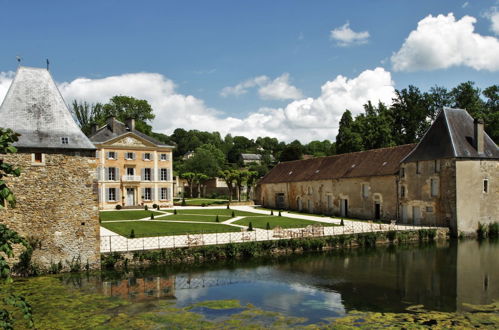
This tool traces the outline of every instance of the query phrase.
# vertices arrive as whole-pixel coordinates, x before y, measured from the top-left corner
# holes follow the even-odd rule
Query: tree
[[[252,189],[260,176],[258,172],[256,171],[249,171],[248,170],[246,179],[247,193],[247,200],[250,200],[251,196]]]
[[[429,102],[429,116],[432,122],[434,121],[439,111],[446,107],[450,107],[452,104],[452,97],[448,90],[444,87],[436,86],[431,87],[428,93],[425,94]]]
[[[367,150],[392,146],[396,144],[393,139],[391,130],[393,121],[388,109],[381,101],[376,108],[370,101],[364,105],[365,114],[359,115],[355,120],[355,125],[358,125],[358,133],[362,132],[362,138],[363,150]]]
[[[303,154],[303,147],[301,143],[297,140],[295,140],[288,145],[287,145],[281,153],[280,156],[280,161],[287,161],[298,160],[302,158]]]
[[[223,170],[219,171],[218,176],[223,179],[226,183],[229,191],[229,204],[232,200],[233,193],[234,187],[234,185],[237,175],[236,171],[232,169],[225,169],[227,170]]]
[[[146,122],[153,120],[155,116],[152,108],[147,101],[128,96],[113,96],[108,103],[103,106],[103,112],[104,118],[111,116],[116,117],[119,121],[124,121],[129,118],[135,119],[136,130],[149,135],[152,131],[152,127]]]
[[[347,109],[343,114],[339,124],[338,136],[337,134],[336,139],[336,153],[339,154],[353,152],[362,150],[362,139],[360,134],[356,131],[353,118],[351,112]]]
[[[225,162],[225,157],[222,151],[213,145],[209,144],[204,144],[197,148],[194,153],[194,156],[184,162],[184,170],[190,172],[202,173],[210,177],[216,177],[218,173],[221,169]]]
[[[11,269],[6,258],[14,258],[14,252],[13,245],[19,244],[23,246],[27,249],[30,247],[28,242],[16,232],[10,229],[5,224],[0,224],[0,281],[11,283],[12,281],[10,274]],[[15,197],[5,181],[3,177],[10,176],[20,176],[20,169],[16,168],[12,165],[4,162],[3,157],[0,160],[0,209],[7,205],[13,208],[16,204]],[[32,318],[31,307],[24,297],[13,294],[9,294],[2,300],[5,305],[19,308],[27,321],[30,328],[34,326]],[[17,141],[19,134],[14,133],[12,130],[0,128],[0,154],[14,153],[18,151],[12,144]],[[0,308],[0,327],[6,329],[13,329],[13,319],[11,313],[6,309]]]
[[[240,203],[241,200],[241,194],[243,186],[247,179],[248,173],[248,171],[242,170],[236,170],[234,171],[235,175],[235,181],[237,189],[237,198]]]
[[[196,173],[195,182],[196,180],[198,192],[198,197],[204,197],[205,193],[205,185],[203,188],[203,195],[200,187],[206,183],[206,181],[210,179],[210,177],[202,173]]]
[[[485,123],[485,129],[491,138],[497,143],[499,143],[499,85],[494,85],[487,88],[483,91],[483,95],[487,98],[486,102]]]
[[[190,192],[190,196],[192,199],[193,195],[193,185],[196,178],[196,174],[192,172],[185,172],[180,174],[180,177],[187,180],[189,186]]]
[[[104,124],[105,120],[106,119],[102,109],[102,104],[98,103],[94,104],[90,104],[86,102],[80,103],[76,100],[74,100],[70,109],[77,123],[83,132],[86,136],[90,136],[92,132],[92,125],[97,124]]]
[[[469,81],[460,84],[452,89],[450,93],[453,101],[452,106],[453,107],[467,110],[470,115],[475,118],[483,118],[485,110],[485,103],[480,97],[481,93],[480,89],[474,87],[474,82]]]

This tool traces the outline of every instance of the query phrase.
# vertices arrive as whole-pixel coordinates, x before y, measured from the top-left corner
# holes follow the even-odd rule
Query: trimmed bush
[[[151,206],[155,209],[156,209],[160,206],[158,204],[154,204]]]
[[[130,236],[130,238],[135,238],[135,234],[134,229],[131,229]]]
[[[218,222],[219,222],[219,215],[216,215],[216,217],[215,221]]]
[[[226,209],[230,209],[230,204],[227,204],[227,205]]]
[[[174,213],[173,211],[174,215],[177,215],[177,209],[174,209]]]
[[[266,227],[267,230],[270,230],[271,229],[270,224],[271,223],[267,222]]]
[[[281,210],[279,210],[278,215],[279,216],[283,216],[281,214]]]
[[[271,217],[272,216],[274,215],[273,210],[270,211],[270,212]]]
[[[340,224],[340,226],[344,226],[344,221],[345,220],[341,219]]]
[[[154,215],[155,214],[151,213],[150,218],[152,220],[154,220]]]
[[[148,210],[148,206],[146,205],[144,205],[144,210],[147,211]]]
[[[253,231],[253,227],[252,222],[249,222],[248,228],[247,231]]]
[[[233,219],[235,217],[235,213],[236,212],[232,211],[231,216]]]
[[[186,206],[186,202],[184,196],[182,199],[181,206]]]
[[[117,210],[121,210],[122,208],[123,207],[119,204],[115,206],[116,211]]]

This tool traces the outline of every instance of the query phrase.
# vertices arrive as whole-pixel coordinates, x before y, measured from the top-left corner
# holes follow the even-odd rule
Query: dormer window
[[[61,143],[64,144],[68,144],[69,142],[69,138],[67,137],[61,137]]]

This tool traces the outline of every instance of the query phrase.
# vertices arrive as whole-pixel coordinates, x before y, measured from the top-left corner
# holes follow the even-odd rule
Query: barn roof
[[[399,146],[371,150],[303,160],[278,163],[259,183],[261,184],[321,180],[360,177],[394,175],[398,172],[400,162],[415,146],[415,144],[408,144]]]
[[[499,149],[492,139],[484,132],[484,154],[479,154],[474,145],[474,120],[466,110],[458,109],[444,108],[438,115],[431,127],[430,127],[416,147],[402,162],[409,162],[420,161],[444,158],[491,158],[495,159],[499,158]]]
[[[71,115],[59,91],[48,70],[44,69],[20,66],[0,108],[0,127],[9,128],[21,135],[14,146],[18,147],[37,148],[82,149],[96,149],[80,129]]]

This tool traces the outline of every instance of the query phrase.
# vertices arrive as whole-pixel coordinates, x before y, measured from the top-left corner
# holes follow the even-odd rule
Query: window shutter
[[[141,199],[144,200],[145,196],[145,188],[141,188]]]
[[[146,155],[145,157],[146,153],[142,153],[142,160],[145,160],[146,159]]]
[[[154,153],[150,153],[150,160],[154,160]]]
[[[170,193],[170,188],[166,188],[166,198],[167,200],[171,200]]]
[[[167,173],[166,177],[167,181],[170,181],[171,180],[170,175],[171,174],[169,169],[166,169],[166,175]]]
[[[118,181],[120,181],[120,173],[119,168],[115,168],[115,173],[117,182]]]
[[[116,201],[121,202],[120,195],[120,190],[119,188],[115,188],[115,191]]]
[[[136,153],[132,153],[132,159],[135,160],[136,158]]]
[[[151,181],[155,181],[155,172],[153,167],[151,170],[150,168],[151,177]]]
[[[119,152],[115,151],[115,158],[117,161],[118,157],[118,153]]]
[[[105,191],[105,201],[108,202],[109,202],[109,188],[106,188]]]
[[[141,181],[144,181],[145,179],[145,170],[143,167],[141,170]]]

